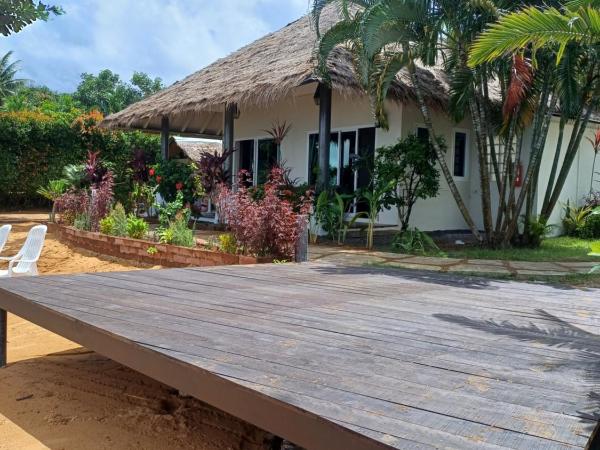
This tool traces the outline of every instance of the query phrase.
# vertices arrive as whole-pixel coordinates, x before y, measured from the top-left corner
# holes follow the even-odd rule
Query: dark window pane
[[[454,176],[459,177],[465,177],[466,149],[466,134],[461,132],[456,132],[454,142],[454,168],[453,172]]]
[[[319,135],[316,133],[309,135],[309,158],[308,181],[311,186],[315,186],[318,180],[319,168],[319,157],[318,153],[319,145]],[[339,165],[338,133],[331,133],[330,154],[330,172],[332,185],[337,184],[337,172]]]
[[[308,183],[312,186],[316,185],[319,171],[318,170],[319,165],[318,156],[318,134],[309,134],[309,155],[308,178]]]
[[[238,172],[242,170],[248,171],[248,176],[247,180],[249,185],[252,183],[254,168],[254,140],[246,140],[242,141],[238,141],[236,144],[236,148],[238,153]]]
[[[367,188],[371,185],[374,166],[375,140],[376,132],[374,127],[359,129],[358,132],[358,160],[357,189],[362,189]],[[363,212],[368,211],[368,205],[364,202],[357,202],[357,212]]]
[[[341,161],[340,188],[341,193],[353,193],[355,189],[355,170],[356,144],[356,132],[352,131],[353,132],[345,132],[341,133],[340,147]]]
[[[249,173],[253,173],[254,167],[254,140],[245,140],[238,143],[239,147],[239,170],[245,170],[249,172]]]
[[[425,143],[429,143],[429,130],[426,128],[422,127],[418,127],[417,130],[417,137],[421,142]]]
[[[258,163],[257,172],[258,176],[257,183],[261,184],[265,183],[272,168],[278,164],[279,159],[277,146],[272,139],[264,139],[258,141]]]

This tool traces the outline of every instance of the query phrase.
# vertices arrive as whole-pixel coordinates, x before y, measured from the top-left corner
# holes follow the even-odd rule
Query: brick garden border
[[[271,262],[270,258],[259,258],[241,255],[236,255],[196,248],[189,248],[143,240],[111,236],[99,233],[79,230],[74,228],[53,223],[47,223],[50,232],[54,232],[60,242],[101,254],[152,265],[160,265],[168,267],[212,266],[246,264],[253,264]],[[154,254],[148,254],[147,249],[154,246],[158,251]]]

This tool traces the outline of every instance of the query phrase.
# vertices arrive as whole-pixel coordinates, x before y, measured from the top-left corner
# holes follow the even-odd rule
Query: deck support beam
[[[170,127],[169,120],[168,116],[162,116],[161,123],[161,154],[164,161],[168,160],[169,149]]]
[[[235,103],[230,103],[225,105],[223,128],[223,151],[234,151],[234,124],[237,111],[237,107]],[[226,160],[224,169],[226,174],[229,174],[230,179],[233,180],[233,175],[232,171],[233,167],[233,157],[232,155]]]
[[[319,155],[318,192],[329,189],[330,185],[330,168],[329,164],[330,156],[331,128],[332,92],[330,87],[324,83],[320,83],[318,89],[319,111]]]
[[[0,309],[0,368],[6,367],[7,362],[7,314],[6,310]]]

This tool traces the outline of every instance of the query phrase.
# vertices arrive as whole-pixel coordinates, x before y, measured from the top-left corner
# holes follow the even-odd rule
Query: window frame
[[[341,134],[345,132],[355,132],[355,151],[358,144],[358,133],[360,129],[371,128],[375,128],[375,137],[374,148],[377,149],[377,142],[378,138],[377,127],[373,124],[362,124],[343,127],[332,128],[330,131],[331,134],[338,133],[338,148],[340,145]],[[306,144],[305,148],[306,152],[306,158],[305,162],[306,172],[306,182],[310,182],[310,136],[314,134],[318,135],[320,130],[309,130],[306,134]],[[336,182],[336,186],[339,186],[341,179],[341,171],[342,165],[341,156],[342,152],[340,147],[338,153],[338,170]]]
[[[468,179],[469,170],[470,164],[470,134],[468,129],[462,128],[452,128],[452,156],[451,160],[452,166],[452,175],[455,180],[460,181],[464,181]],[[456,133],[460,133],[465,135],[465,152],[463,164],[463,176],[455,175],[455,166],[456,144]]]
[[[260,135],[252,137],[246,137],[234,139],[234,149],[238,144],[239,142],[246,141],[254,141],[253,154],[253,164],[254,170],[252,174],[252,186],[256,187],[258,183],[258,145],[259,141],[266,140],[273,140],[273,137],[267,134],[265,135]],[[233,164],[233,172],[230,176],[235,184],[237,181],[237,175],[239,171],[239,158],[240,154],[238,154],[237,157],[234,157]],[[281,156],[279,153],[277,156],[277,164],[281,163]]]

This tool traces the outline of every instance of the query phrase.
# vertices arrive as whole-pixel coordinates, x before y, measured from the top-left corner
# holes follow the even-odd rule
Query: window
[[[416,131],[416,135],[419,140],[424,143],[429,143],[429,132],[428,128],[422,127],[418,127]]]
[[[277,165],[279,161],[279,152],[278,147],[272,139],[261,139],[257,140],[251,139],[236,142],[237,163],[236,174],[241,170],[245,170],[249,172],[251,180],[253,184],[261,183],[265,182],[273,166]]]
[[[467,137],[466,133],[462,132],[455,132],[454,139],[454,148],[453,175],[456,177],[465,177],[466,169],[466,161],[467,141]]]
[[[338,186],[338,191],[342,193],[353,193],[359,189],[369,186],[374,164],[375,138],[375,128],[370,127],[347,131],[335,132],[331,133],[330,156],[330,171],[332,185]],[[318,152],[318,134],[309,134],[309,165],[308,176],[309,184],[314,186],[317,182],[319,169]],[[365,210],[366,205],[353,205],[353,212]]]
[[[309,135],[309,169],[308,180],[310,185],[313,186],[317,183],[319,171],[319,135],[316,133]],[[330,140],[330,180],[332,180],[332,184],[337,184],[337,176],[339,160],[339,156],[338,143],[339,133],[331,133]]]
[[[257,181],[257,183],[261,184],[265,183],[272,168],[279,163],[278,147],[272,139],[262,139],[258,141]]]

